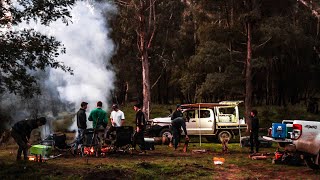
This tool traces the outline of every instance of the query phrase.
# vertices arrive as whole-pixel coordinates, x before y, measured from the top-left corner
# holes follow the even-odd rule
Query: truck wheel
[[[312,155],[304,156],[304,160],[307,166],[312,169],[316,170],[320,169],[320,165],[318,165],[317,166],[316,161],[318,157],[318,163],[320,163],[320,156],[319,154],[317,155]]]
[[[221,143],[225,140],[230,141],[230,140],[232,136],[230,132],[228,131],[220,131],[218,135],[218,139],[220,142]]]
[[[172,134],[170,130],[168,129],[170,128],[164,128],[160,131],[159,136],[161,137],[165,137],[172,138]]]

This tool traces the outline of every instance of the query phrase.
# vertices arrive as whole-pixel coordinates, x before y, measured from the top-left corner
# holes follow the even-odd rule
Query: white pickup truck
[[[319,153],[320,149],[320,122],[318,121],[293,120],[293,128],[291,137],[293,141],[294,146],[293,150],[298,152],[302,154],[307,166],[313,169],[320,169],[320,157]]]
[[[244,121],[240,119],[238,104],[243,101],[223,101],[218,103],[207,103],[187,104],[183,104],[182,106],[184,117],[186,117],[186,126],[189,136],[204,136],[209,141],[213,141],[216,139],[220,141],[224,139],[229,139],[233,137],[238,134],[241,129],[246,129],[247,127]],[[147,133],[151,136],[161,136],[172,137],[170,129],[171,123],[171,117],[164,117],[162,118],[158,118],[150,119],[149,122],[150,126],[147,129]]]
[[[276,139],[269,136],[262,137],[266,140],[277,142],[279,143],[279,146],[283,147],[289,152],[293,154],[302,155],[305,162],[307,166],[313,169],[320,169],[320,157],[319,153],[320,149],[320,121],[295,120],[284,120],[281,124],[286,124],[288,136],[282,139]],[[292,132],[291,130],[292,127]]]

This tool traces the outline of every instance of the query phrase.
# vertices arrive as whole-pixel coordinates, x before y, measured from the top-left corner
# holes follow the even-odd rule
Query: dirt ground
[[[94,157],[74,157],[69,153],[65,153],[61,156],[57,158],[49,160],[43,163],[31,162],[16,162],[15,159],[17,145],[7,145],[0,148],[0,179],[98,179],[195,179],[193,178],[202,179],[320,179],[320,171],[315,171],[310,169],[304,165],[299,166],[279,165],[272,164],[272,159],[275,148],[265,148],[261,151],[272,154],[265,160],[251,160],[248,156],[248,148],[241,148],[238,143],[229,144],[230,154],[221,154],[221,145],[216,143],[203,143],[200,147],[199,142],[194,142],[189,144],[189,148],[187,153],[182,152],[181,146],[178,151],[173,151],[173,149],[165,145],[157,145],[153,151],[148,151],[146,155],[117,153],[98,158]],[[214,165],[213,160],[214,157],[224,158],[225,162],[221,165]],[[193,153],[193,150],[201,150],[206,150],[206,153]]]

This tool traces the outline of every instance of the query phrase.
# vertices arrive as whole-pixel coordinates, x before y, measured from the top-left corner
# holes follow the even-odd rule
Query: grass
[[[301,166],[275,165],[271,163],[272,155],[266,160],[252,160],[248,158],[248,148],[241,148],[236,138],[229,145],[230,154],[221,154],[222,145],[215,143],[207,143],[204,137],[200,146],[198,137],[192,137],[188,153],[183,153],[180,148],[176,151],[164,145],[157,145],[155,151],[148,151],[147,155],[112,154],[102,158],[95,158],[93,157],[85,158],[65,156],[50,160],[44,163],[26,162],[19,163],[15,162],[16,145],[9,145],[5,147],[0,147],[0,179],[141,179],[145,180],[150,179],[254,179],[320,179],[320,175],[319,171],[313,171],[305,166]],[[309,114],[301,107],[287,107],[286,109],[277,107],[255,107],[259,112],[260,121],[268,128],[271,122],[279,122],[283,119],[314,119],[319,119],[319,115]],[[157,105],[153,105],[151,109],[151,118],[167,116],[169,107],[174,109],[174,106]],[[120,108],[125,113],[126,119],[126,125],[134,126],[134,120],[135,114],[131,104]],[[222,165],[213,165],[213,157],[224,157],[226,162]],[[275,143],[272,148],[262,148],[261,152],[274,153],[277,147]],[[203,149],[208,151],[202,154],[192,153],[192,150],[198,150]],[[68,121],[71,117],[64,116]]]
[[[211,143],[202,143],[200,147],[199,142],[194,142],[189,145],[189,150],[186,154],[181,151],[181,146],[177,152],[164,145],[157,145],[155,151],[148,151],[147,155],[110,154],[106,157],[98,158],[93,157],[85,158],[66,156],[50,160],[44,163],[27,162],[23,163],[17,163],[14,161],[15,155],[10,153],[17,146],[11,145],[5,148],[1,148],[0,155],[0,178],[3,179],[102,179],[106,178],[113,179],[193,179],[273,179],[320,179],[319,172],[311,170],[304,166],[273,165],[271,162],[272,155],[266,160],[252,160],[248,158],[248,148],[241,148],[238,143],[229,144],[230,154],[221,154],[221,144]],[[226,162],[222,165],[213,165],[213,157],[224,157]],[[192,153],[192,150],[197,150],[204,149],[208,152],[201,154]],[[263,148],[261,152],[274,152],[276,147],[271,148]]]

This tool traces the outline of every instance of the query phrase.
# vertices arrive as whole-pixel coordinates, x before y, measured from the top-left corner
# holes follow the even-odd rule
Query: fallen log
[[[208,152],[204,149],[200,149],[202,150],[192,150],[192,154],[200,154]]]
[[[252,160],[263,160],[267,159],[267,156],[254,156],[253,155]]]

